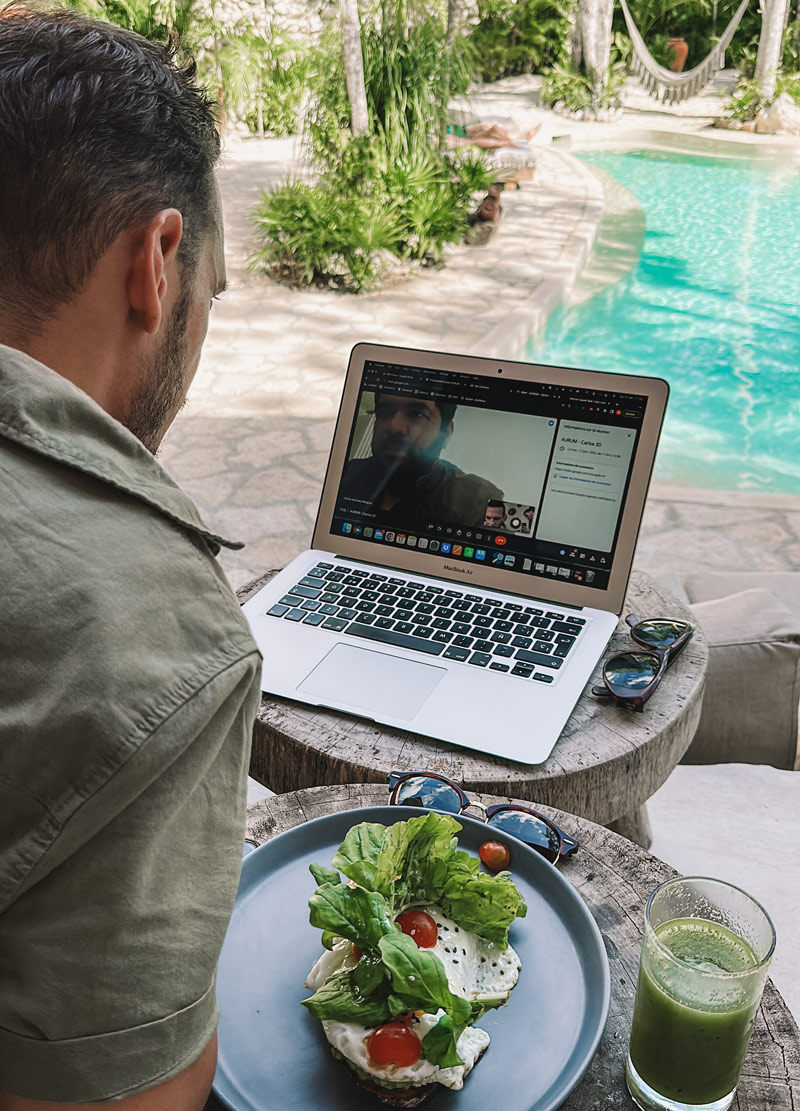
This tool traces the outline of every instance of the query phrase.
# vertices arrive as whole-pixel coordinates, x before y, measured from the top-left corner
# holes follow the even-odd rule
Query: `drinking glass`
[[[762,906],[739,888],[721,881],[698,876],[668,880],[653,891],[646,905],[639,975],[626,1071],[627,1084],[634,1101],[645,1111],[726,1111],[733,1099],[775,945],[775,928]]]

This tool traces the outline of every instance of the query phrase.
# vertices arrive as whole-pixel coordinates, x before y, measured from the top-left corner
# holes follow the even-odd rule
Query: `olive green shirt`
[[[237,886],[242,846],[251,729],[260,694],[260,658],[240,609],[215,557],[223,540],[207,530],[194,506],[135,437],[66,379],[19,352],[0,345],[0,975],[0,1088],[33,1099],[76,1102],[116,1099],[173,1077],[199,1056],[216,1027],[215,969]]]

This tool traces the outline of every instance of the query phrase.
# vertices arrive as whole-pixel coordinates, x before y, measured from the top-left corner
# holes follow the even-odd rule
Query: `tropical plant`
[[[618,56],[613,58],[606,71],[599,96],[590,75],[582,73],[570,65],[556,65],[545,75],[540,92],[542,102],[562,109],[569,113],[592,113],[618,107],[627,76],[627,63]]]
[[[557,63],[566,61],[565,48],[569,30],[570,0],[479,0],[480,22],[472,29],[469,38],[476,55],[479,73],[483,81],[493,81],[504,76],[528,73],[539,73]]]
[[[366,18],[362,36],[362,53],[369,128],[367,136],[355,136],[350,128],[350,106],[335,27],[330,28],[308,60],[312,101],[307,114],[307,145],[320,179],[313,186],[291,182],[263,195],[253,218],[262,244],[252,259],[253,266],[296,283],[324,282],[357,291],[376,283],[385,271],[388,256],[420,262],[438,261],[446,243],[458,242],[466,232],[473,193],[487,188],[492,179],[482,152],[467,148],[448,149],[445,141],[447,106],[451,93],[463,92],[469,84],[471,47],[458,38],[448,49],[446,19],[428,17],[421,0],[382,0]]]

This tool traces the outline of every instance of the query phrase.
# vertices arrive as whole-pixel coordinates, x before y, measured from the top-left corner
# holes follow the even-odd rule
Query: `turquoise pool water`
[[[528,355],[534,361],[664,377],[670,383],[671,393],[655,471],[656,480],[705,487],[800,494],[800,174],[796,163],[768,163],[649,151],[583,154],[582,159],[607,171],[636,197],[646,213],[646,236],[638,266],[621,281],[581,305],[554,313],[540,342],[530,345]]]

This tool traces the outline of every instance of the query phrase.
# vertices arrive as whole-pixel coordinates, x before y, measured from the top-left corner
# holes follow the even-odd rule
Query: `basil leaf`
[[[310,997],[301,1002],[314,1017],[321,1020],[332,1020],[344,1022],[353,1022],[366,1027],[378,1025],[392,1017],[386,998],[376,997],[366,998],[354,986],[352,970],[345,973],[339,973],[329,977],[321,987]]]
[[[422,1047],[425,1058],[430,1062],[442,1068],[457,1066],[464,1063],[457,1053],[457,1041],[463,1029],[456,1029],[452,1018],[446,1014],[441,1016],[436,1026],[427,1033],[422,1040]]]
[[[386,970],[382,960],[376,955],[364,953],[353,970],[353,983],[357,990],[364,996],[370,995],[385,980]]]
[[[325,949],[331,951],[337,938],[337,935],[330,931],[324,930],[321,937],[322,944]]]
[[[370,890],[376,890],[374,883],[377,859],[384,841],[386,827],[378,823],[368,823],[364,822],[350,829],[335,855],[333,859],[334,866],[351,879]]]
[[[477,860],[462,852],[455,852],[448,864],[448,873],[440,897],[440,904],[445,914],[457,922],[462,929],[471,931],[505,949],[508,943],[508,928],[515,917],[524,917],[527,909],[508,872],[502,872],[491,876],[479,871]]]
[[[453,1017],[455,1025],[464,1025],[469,1019],[471,1008],[467,1000],[452,993],[449,988],[444,967],[438,956],[432,952],[420,950],[413,939],[397,930],[381,938],[378,948],[391,978],[393,995],[403,998],[406,1010],[424,1010],[432,1014],[440,1008]]]
[[[356,885],[341,884],[324,884],[319,887],[309,901],[311,925],[326,930],[355,942],[362,947],[377,948],[380,939],[395,928],[390,919],[386,902],[381,896]]]
[[[452,815],[428,814],[397,823],[387,829],[383,847],[378,857],[374,885],[398,909],[411,903],[433,903],[447,876],[447,862],[453,851],[455,835],[462,827]]]
[[[311,873],[318,886],[326,883],[337,884],[341,882],[341,878],[338,871],[324,867],[313,862],[309,867]]]

